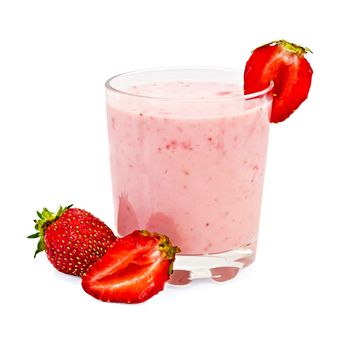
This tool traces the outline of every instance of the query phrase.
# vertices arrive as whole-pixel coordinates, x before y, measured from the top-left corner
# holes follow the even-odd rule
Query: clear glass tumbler
[[[272,101],[271,86],[262,91],[247,96],[242,93],[243,72],[219,68],[175,68],[137,71],[121,74],[110,79],[106,83],[108,126],[113,195],[115,207],[115,220],[118,232],[122,236],[138,229],[144,229],[165,234],[182,250],[176,259],[170,284],[186,284],[197,278],[212,278],[217,281],[223,281],[234,277],[241,268],[253,262],[256,249],[269,130],[269,120]]]

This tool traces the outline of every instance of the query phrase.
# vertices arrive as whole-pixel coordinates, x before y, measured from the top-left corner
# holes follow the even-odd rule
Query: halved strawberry
[[[126,236],[119,239],[109,248],[104,256],[87,270],[82,279],[82,286],[85,292],[102,301],[132,303],[139,303],[148,299],[156,294],[164,288],[165,283],[169,278],[172,272],[172,268],[176,253],[180,251],[178,247],[172,245],[167,237],[160,234],[137,230]]]
[[[248,94],[263,90],[268,87],[271,81],[275,82],[272,92],[274,96],[270,121],[276,123],[283,121],[293,113],[307,97],[311,84],[313,71],[309,63],[303,55],[311,51],[310,49],[282,40],[278,40],[269,43],[255,49],[246,64],[244,75],[244,93]]]

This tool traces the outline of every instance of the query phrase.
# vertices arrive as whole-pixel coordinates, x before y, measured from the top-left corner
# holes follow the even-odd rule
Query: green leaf
[[[35,258],[37,254],[43,251],[45,251],[45,247],[46,249],[45,245],[44,238],[41,236],[37,246],[37,250],[35,251],[34,258]]]
[[[40,214],[42,214],[42,218],[45,219],[50,219],[50,218],[54,217],[54,213],[50,212],[47,208],[44,208],[42,213]]]
[[[64,210],[62,206],[60,206],[58,212],[56,213],[56,217],[60,217],[62,214]]]
[[[39,218],[42,219],[42,214],[38,211],[36,212]]]
[[[40,232],[35,232],[37,233],[32,234],[26,237],[29,238],[38,238],[40,234],[38,233]]]
[[[173,272],[173,263],[172,261],[169,265],[168,270],[168,275],[170,278],[170,276]]]

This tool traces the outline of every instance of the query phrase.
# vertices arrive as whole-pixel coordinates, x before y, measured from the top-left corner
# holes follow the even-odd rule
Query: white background
[[[349,349],[350,300],[349,157],[350,148],[349,77],[348,13],[345,1],[209,1],[72,1],[1,1],[0,10],[0,137],[1,167],[0,176],[1,258],[0,315],[2,321],[0,343],[1,349],[188,349],[192,348],[259,349]],[[233,280],[223,284],[202,281],[185,288],[167,287],[164,292],[140,305],[111,304],[99,302],[83,292],[79,279],[60,274],[53,269],[43,253],[34,260],[35,243],[24,237],[32,233],[35,211],[45,206],[53,210],[60,204],[71,204],[87,209],[113,227],[113,221],[103,84],[108,77],[123,71],[161,66],[188,65],[243,67],[253,48],[268,41],[283,38],[310,47],[315,53],[308,56],[314,70],[313,85],[308,99],[291,118],[282,124],[272,125],[257,260]]]

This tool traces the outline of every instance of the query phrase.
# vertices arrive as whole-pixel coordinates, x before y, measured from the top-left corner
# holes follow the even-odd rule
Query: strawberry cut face
[[[113,245],[101,259],[88,269],[82,280],[82,287],[87,293],[100,300],[105,301],[131,303],[140,303],[150,298],[163,289],[166,282],[169,278],[173,261],[178,248],[172,246],[169,240],[166,236],[161,235],[144,231],[134,231],[134,232],[118,240]]]
[[[288,118],[300,105],[307,97],[310,89],[313,71],[309,63],[304,56],[310,50],[283,40],[279,40],[265,45],[255,49],[246,64],[244,75],[244,93],[248,94],[260,91],[268,87],[271,81],[275,82],[272,92],[274,98],[272,108],[271,117],[270,121],[276,123],[280,122]]]

